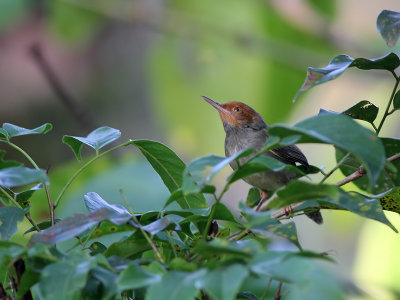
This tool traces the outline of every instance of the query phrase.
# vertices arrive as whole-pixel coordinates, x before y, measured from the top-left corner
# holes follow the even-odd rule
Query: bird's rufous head
[[[200,96],[211,105],[219,112],[222,122],[227,123],[232,126],[236,127],[240,127],[259,122],[263,122],[262,117],[253,109],[249,106],[241,102],[229,102],[220,104],[213,100],[204,96]]]

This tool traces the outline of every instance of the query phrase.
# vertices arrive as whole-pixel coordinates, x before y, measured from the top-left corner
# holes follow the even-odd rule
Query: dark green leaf
[[[149,287],[146,297],[146,300],[159,300],[194,299],[198,292],[198,289],[195,285],[196,280],[204,276],[206,272],[205,270],[200,270],[193,273],[187,273],[176,271],[170,271],[163,276],[160,282],[154,284]]]
[[[347,55],[342,54],[335,57],[331,60],[327,67],[320,69],[309,67],[308,70],[305,81],[300,89],[295,96],[294,101],[296,100],[301,93],[315,86],[337,78],[348,68],[353,67],[364,70],[371,70],[369,69],[394,71],[400,64],[400,59],[395,53],[391,53],[386,56],[374,59],[357,58],[355,59]]]
[[[388,46],[394,47],[400,35],[400,13],[395,11],[388,10],[384,10],[378,15],[377,22],[377,27],[378,31],[381,35],[385,41]]]
[[[40,273],[37,273],[29,268],[27,269],[26,269],[22,276],[21,280],[16,297],[18,299],[25,299],[27,298],[22,298],[23,295],[30,290],[30,288],[40,280]]]
[[[121,132],[119,130],[109,127],[105,126],[96,129],[90,133],[87,137],[78,137],[66,135],[63,138],[63,143],[67,144],[71,148],[75,154],[78,160],[81,160],[81,149],[84,143],[85,144],[92,148],[96,150],[96,152],[105,146],[117,139],[121,136]]]
[[[49,265],[41,272],[41,280],[39,284],[39,288],[43,299],[53,300],[63,300],[78,299],[82,288],[85,286],[87,275],[90,265],[88,261],[84,261],[77,264],[70,261],[62,261]]]
[[[250,207],[255,207],[259,202],[261,198],[260,192],[257,188],[253,187],[251,189],[250,187],[246,200],[246,205]]]
[[[44,230],[52,226],[52,223],[50,219],[47,219],[37,224],[37,226],[40,228],[38,229]],[[36,229],[35,227],[31,227],[31,228],[24,232],[24,235],[28,233],[36,231]],[[55,223],[57,223],[61,221],[61,219],[57,218],[55,219]]]
[[[185,166],[184,162],[170,149],[161,143],[147,140],[136,140],[131,142],[135,147],[136,145],[159,175],[170,192],[172,193],[181,187],[183,181],[182,176]],[[185,195],[180,199],[175,201],[183,208],[203,208],[208,206],[203,195],[198,194],[196,195]]]
[[[117,276],[115,273],[108,270],[99,266],[95,266],[91,271],[91,275],[102,283],[103,286],[105,291],[103,293],[102,299],[107,299],[111,298],[118,293],[118,287],[116,283]]]
[[[169,264],[169,268],[173,270],[180,271],[188,272],[192,272],[198,269],[198,267],[196,263],[186,261],[186,260],[180,257],[174,257]]]
[[[134,263],[129,263],[126,269],[120,273],[117,279],[116,283],[120,290],[136,289],[150,285],[160,281],[162,276],[158,275],[152,274],[142,269],[141,267]]]
[[[125,258],[129,258],[135,256],[144,252],[151,249],[149,244],[140,232],[136,232],[128,238],[124,240],[111,244],[105,253],[105,257],[116,256]]]
[[[22,221],[24,217],[24,213],[22,209],[21,208],[13,207],[0,207],[0,233],[2,240],[6,240],[10,239],[12,235],[14,235],[17,231],[17,224]]]
[[[398,91],[397,91],[393,100],[393,106],[395,110],[400,110],[400,90]]]
[[[343,114],[345,114],[355,119],[363,120],[372,123],[376,118],[379,110],[380,109],[370,102],[366,100],[364,100],[359,102],[355,105],[343,112]]]
[[[374,185],[369,185],[368,177],[364,176],[352,182],[362,190],[367,191],[373,194],[378,194],[383,193],[392,188],[400,185],[400,159],[398,159],[389,164],[386,161],[386,165],[378,179]],[[386,157],[390,157],[400,152],[400,139],[388,138],[380,138],[383,144],[385,149]],[[348,176],[358,170],[361,164],[360,160],[351,155],[345,161],[340,167],[341,172],[346,176]],[[344,151],[338,148],[335,148],[336,152],[336,160],[339,161],[346,155],[347,151]]]
[[[234,155],[227,158],[214,155],[210,155],[198,158],[189,163],[185,169],[183,174],[183,178],[182,191],[187,194],[196,193],[200,192],[206,184],[210,182],[213,177],[222,169],[230,163],[240,158],[250,155],[254,151],[251,149],[245,149],[238,152]]]
[[[107,247],[101,243],[99,242],[93,242],[89,247],[90,253],[92,256],[96,256],[95,255],[104,253],[107,249]]]
[[[356,155],[362,162],[366,168],[368,177],[372,186],[375,183],[382,171],[385,163],[385,152],[381,141],[376,134],[360,125],[349,117],[341,115],[323,114],[302,121],[291,127],[286,125],[274,125],[268,130],[271,134],[284,137],[289,135],[298,134],[302,135],[300,142],[308,142],[327,143],[332,144]]]
[[[42,181],[48,184],[49,180],[47,176],[46,171],[41,169],[32,169],[25,167],[18,166],[20,167],[13,167],[2,169],[0,169],[0,186],[9,188],[14,187],[22,186]]]
[[[3,123],[3,126],[1,131],[0,132],[0,138],[4,138],[8,140],[9,139],[16,136],[35,134],[44,134],[51,130],[52,129],[52,125],[50,123],[46,123],[36,128],[32,129],[28,129],[15,125],[8,123]]]
[[[378,198],[381,205],[384,210],[392,211],[400,214],[400,187],[395,187],[390,190],[382,196]]]
[[[21,166],[22,164],[18,162],[14,161],[7,161],[3,160],[4,156],[6,153],[6,151],[2,150],[0,150],[0,169],[8,168],[13,167]]]
[[[78,235],[86,230],[92,226],[102,221],[109,220],[116,224],[122,224],[128,221],[131,217],[130,215],[122,214],[113,210],[110,210],[106,208],[101,208],[87,215],[79,213],[66,218],[58,223],[54,226],[46,230],[40,232],[33,235],[30,240],[30,244],[41,243],[49,245],[55,244],[73,237]]]
[[[206,276],[203,276],[196,281],[196,285],[202,289],[215,300],[232,300],[236,299],[236,295],[238,292],[244,279],[250,274],[246,267],[238,264],[234,264],[229,266],[216,269],[207,272]]]
[[[300,249],[301,249],[301,246],[298,240],[296,225],[294,222],[282,223],[281,224],[278,220],[274,223],[265,224],[265,226],[261,225],[255,226],[251,228],[251,232],[258,233],[266,235],[268,233],[282,237],[286,239],[292,243]]]
[[[313,184],[300,181],[293,181],[281,189],[277,191],[277,197],[270,202],[269,207],[274,208],[278,208],[285,207],[291,204],[296,203],[303,201],[323,198],[324,197],[328,197],[334,199],[339,199],[339,188],[335,186],[322,184]]]

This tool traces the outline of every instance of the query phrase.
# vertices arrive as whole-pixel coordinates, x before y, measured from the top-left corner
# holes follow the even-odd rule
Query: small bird
[[[219,112],[226,135],[225,142],[225,155],[228,157],[244,149],[252,148],[257,152],[261,149],[269,137],[267,133],[268,126],[263,119],[260,114],[249,106],[241,102],[229,102],[221,104],[203,95],[202,98],[215,108]],[[259,210],[267,198],[269,191],[282,187],[294,179],[299,177],[299,174],[290,170],[283,170],[278,172],[270,171],[256,173],[243,178],[244,181],[259,189],[261,193],[261,199],[256,209]],[[300,149],[296,145],[291,145],[269,150],[262,154],[278,160],[286,164],[296,165],[298,163],[308,168],[309,166],[307,159]],[[306,215],[318,224],[322,224],[323,220],[319,210],[308,213]],[[235,160],[229,164],[235,171],[238,167]],[[238,160],[241,165],[250,158],[246,157]],[[288,215],[290,212],[290,208],[285,208]]]

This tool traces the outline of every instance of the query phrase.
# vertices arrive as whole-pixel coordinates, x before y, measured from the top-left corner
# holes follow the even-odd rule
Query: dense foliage
[[[347,294],[361,292],[350,282],[345,282],[328,272],[321,262],[332,263],[328,254],[303,251],[296,232],[296,224],[289,218],[317,209],[348,210],[361,216],[381,222],[398,232],[385,216],[383,209],[400,213],[400,140],[378,136],[387,118],[400,108],[399,77],[395,71],[400,64],[397,54],[391,53],[378,59],[352,58],[344,54],[334,57],[327,67],[321,69],[309,68],[306,79],[297,96],[311,87],[336,78],[349,68],[353,67],[363,70],[385,70],[393,74],[395,84],[381,120],[376,121],[379,108],[365,100],[354,104],[342,113],[321,110],[319,114],[291,126],[276,124],[269,129],[270,138],[259,153],[254,154],[252,149],[247,149],[227,158],[213,155],[197,158],[187,165],[169,148],[158,142],[147,140],[130,140],[107,150],[102,149],[120,137],[120,131],[109,127],[101,127],[82,137],[65,135],[61,141],[70,147],[78,160],[82,160],[81,147],[88,146],[95,150],[95,156],[81,166],[67,182],[55,200],[50,197],[50,179],[27,152],[14,143],[14,136],[44,134],[53,128],[49,123],[30,130],[5,122],[0,130],[0,141],[14,148],[26,157],[30,165],[4,160],[5,151],[0,152],[0,298],[28,298],[33,294],[36,299],[214,299],[292,299],[345,299]],[[161,178],[171,194],[159,210],[139,213],[129,206],[127,200],[125,206],[111,204],[94,191],[82,196],[88,211],[60,219],[56,219],[56,213],[65,192],[76,178],[98,159],[121,147],[137,147]],[[232,183],[253,173],[269,170],[276,171],[293,167],[272,159],[262,159],[260,155],[263,151],[295,143],[323,143],[335,146],[337,165],[330,171],[326,172],[313,165],[307,173],[321,172],[324,176],[320,183],[312,183],[303,179],[293,181],[273,194],[267,211],[257,212],[252,209],[257,203],[260,194],[251,188],[246,203],[240,203],[240,217],[236,217],[221,201]],[[388,44],[395,45],[400,33],[400,17],[398,13],[384,10],[378,17],[378,29]],[[39,223],[30,216],[30,209],[34,204],[29,199],[36,191],[45,189],[51,218]],[[251,159],[229,175],[223,188],[218,192],[212,181],[214,176],[232,161],[250,155]],[[17,232],[17,226],[26,217],[33,227],[25,233],[32,236],[26,246],[8,240]],[[273,251],[270,246],[275,236],[286,239],[296,247],[296,251]],[[347,177],[335,184],[326,184],[325,180],[338,169]],[[126,233],[123,237],[109,245],[100,244],[98,238],[122,233]],[[340,187],[351,181],[363,192],[346,191]],[[63,250],[56,245],[67,240],[76,240],[71,248]],[[290,216],[286,216],[283,208],[290,204],[293,210]],[[169,210],[169,204],[177,202],[180,209]],[[301,174],[306,176],[305,170],[297,169]]]

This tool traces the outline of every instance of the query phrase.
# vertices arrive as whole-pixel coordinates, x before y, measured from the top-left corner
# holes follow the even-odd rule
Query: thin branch
[[[328,172],[320,182],[320,184],[321,184],[333,174],[344,162],[350,155],[352,153],[348,152],[336,165],[335,167],[331,169],[332,170]]]
[[[359,178],[367,174],[366,170],[360,167],[357,171],[348,176],[342,180],[341,180],[334,185],[338,186],[342,186]],[[286,216],[285,209],[281,209],[275,213],[271,215],[271,217],[276,218],[280,218],[284,216]],[[400,159],[400,153],[398,153],[388,158],[387,159],[388,162],[392,162],[398,159]],[[290,205],[291,209],[293,210],[300,206],[304,203],[304,202],[305,201],[301,202]]]
[[[43,53],[42,47],[37,43],[32,43],[29,48],[29,52],[33,60],[36,64],[48,82],[48,83],[54,92],[69,112],[74,119],[84,128],[90,128],[92,129],[97,127],[89,111],[84,108],[66,89],[61,82],[54,69],[50,64]]]
[[[389,114],[389,110],[396,94],[396,92],[400,82],[400,79],[394,71],[392,71],[392,73],[396,80],[391,96],[388,103],[381,121],[377,129],[377,132],[375,133],[379,134],[380,130],[381,130],[384,123],[386,119]]]

